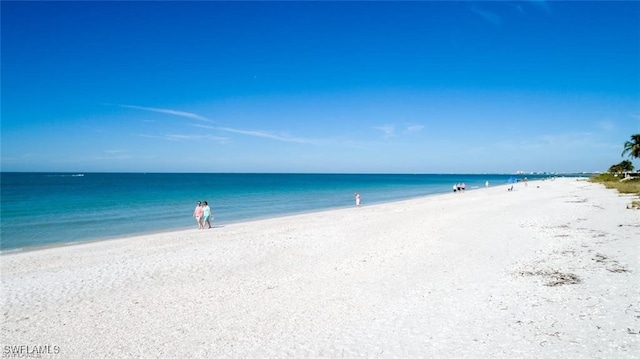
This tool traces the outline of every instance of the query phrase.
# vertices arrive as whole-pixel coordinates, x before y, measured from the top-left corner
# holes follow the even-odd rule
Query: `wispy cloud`
[[[221,131],[240,134],[248,136],[264,138],[285,142],[308,144],[320,144],[326,142],[325,140],[297,137],[286,134],[279,134],[272,131],[256,130],[247,130],[224,127],[195,124],[192,126],[201,128]],[[195,119],[201,121],[211,123],[216,123],[214,121],[194,113],[170,109],[154,108],[132,105],[115,105],[121,107],[135,109],[173,115],[182,117]],[[204,139],[213,140],[219,142],[227,142],[229,138],[206,135],[181,135],[173,134],[164,136],[140,135],[146,137],[163,138],[173,140],[187,140]]]
[[[25,161],[27,161],[33,159],[41,159],[42,155],[41,154],[29,153],[24,153],[19,155],[15,156],[2,157],[2,162],[11,163],[19,163]]]
[[[576,133],[556,134],[550,134],[542,135],[538,137],[538,143],[542,145],[546,145],[562,147],[568,148],[579,147],[593,143],[593,134],[586,132],[574,132]]]
[[[131,155],[130,150],[116,149],[112,149],[110,150],[105,150],[101,153],[94,156],[84,158],[84,160],[95,161],[123,160],[129,160],[135,157]],[[75,162],[75,160],[62,160],[63,162],[66,161]]]
[[[498,27],[502,26],[502,22],[501,17],[496,14],[479,8],[480,7],[474,6],[470,8],[471,11],[479,15],[484,19],[490,23]]]
[[[530,0],[531,3],[548,13],[551,14],[551,9],[547,1],[543,0]]]
[[[419,132],[424,129],[424,125],[408,123],[401,126],[397,126],[396,124],[386,124],[374,127],[375,130],[382,132],[384,138],[387,139],[397,137],[399,137],[398,132],[404,135],[407,134],[411,134]]]
[[[613,122],[609,121],[601,121],[596,124],[598,128],[608,132],[613,130],[614,128],[615,130],[615,125]]]
[[[213,141],[222,144],[227,143],[229,139],[225,137],[222,137],[210,135],[203,135],[181,134],[173,134],[159,135],[139,134],[138,136],[146,138],[150,138],[167,140],[172,141],[203,141],[201,140],[209,141]]]
[[[424,125],[414,124],[408,124],[405,130],[405,132],[410,133],[414,133],[422,131],[425,127]]]
[[[117,155],[130,152],[128,150],[118,149],[113,149],[109,150],[105,150],[104,153],[110,155]]]
[[[395,126],[391,124],[385,124],[387,125],[383,125],[374,127],[374,129],[375,129],[382,132],[385,139],[392,138],[397,136],[395,132]]]
[[[225,127],[220,127],[219,130],[251,136],[271,139],[281,141],[287,142],[304,143],[310,143],[315,141],[310,139],[294,137],[286,135],[279,135],[274,133],[263,131],[247,130],[243,130]]]
[[[308,138],[296,137],[284,134],[278,134],[271,131],[257,130],[246,130],[227,127],[221,127],[201,125],[193,125],[196,127],[227,132],[245,135],[254,137],[265,138],[285,142],[299,143],[306,144],[320,144],[327,141],[326,140],[314,139]]]
[[[203,116],[194,113],[170,109],[156,108],[147,107],[132,105],[127,105],[117,104],[118,107],[134,109],[146,111],[166,114],[193,119],[206,122],[214,123],[215,122]]]
[[[172,134],[168,134],[164,136],[169,140],[184,141],[196,141],[201,140],[212,141],[223,144],[228,142],[228,138],[224,137],[209,135],[194,135]]]
[[[538,151],[542,150],[555,151],[572,151],[589,148],[609,148],[610,144],[601,141],[594,133],[586,132],[573,132],[571,133],[547,134],[543,134],[535,137],[502,141],[494,143],[496,146],[507,149],[511,151],[526,150],[531,150]]]

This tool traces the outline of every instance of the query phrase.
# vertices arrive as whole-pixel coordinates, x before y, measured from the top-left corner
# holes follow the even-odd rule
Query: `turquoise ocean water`
[[[393,201],[434,194],[451,192],[453,183],[465,182],[468,190],[483,187],[486,180],[492,185],[499,185],[525,177],[512,175],[404,174],[230,174],[92,173],[77,174],[65,173],[5,173],[1,174],[0,251],[128,236],[138,234],[193,228],[197,228],[192,213],[197,200],[208,200],[215,216],[214,226],[255,219],[273,217],[306,212],[349,207],[354,205],[354,192],[361,193],[363,205]],[[527,175],[529,181],[549,176]]]

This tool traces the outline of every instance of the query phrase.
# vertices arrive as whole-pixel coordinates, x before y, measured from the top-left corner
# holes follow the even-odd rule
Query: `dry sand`
[[[604,187],[573,178],[517,184],[511,193],[503,186],[361,207],[220,226],[210,230],[192,230],[1,255],[2,305],[1,341],[4,358],[8,348],[51,345],[58,355],[42,354],[41,358],[204,357],[327,357],[614,358],[637,357],[640,349],[640,211],[625,208],[630,199]]]

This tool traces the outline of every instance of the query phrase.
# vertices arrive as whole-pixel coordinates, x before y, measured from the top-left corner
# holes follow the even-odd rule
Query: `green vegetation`
[[[627,153],[629,157],[636,158],[636,159],[640,158],[640,134],[633,134],[635,135],[631,135],[631,140],[624,143],[624,148],[622,154],[623,157]]]
[[[640,195],[640,178],[625,180],[610,173],[604,173],[590,178],[590,182],[602,183],[608,188],[613,188],[617,189],[621,193],[632,194],[636,194]]]
[[[634,167],[631,161],[627,160],[625,160],[619,163],[620,164],[613,165],[609,168],[608,172],[613,173],[624,173],[633,171]]]
[[[609,168],[609,173],[604,173],[590,178],[590,182],[602,183],[608,188],[615,188],[619,193],[640,195],[640,177],[627,178],[622,174],[633,171],[633,166],[630,160],[626,160],[614,165]],[[640,134],[631,135],[631,140],[624,143],[623,151],[621,155],[624,157],[626,155],[631,158],[640,158]],[[632,201],[631,207],[640,209],[640,199]]]
[[[610,173],[605,173],[590,178],[591,182],[601,183],[605,185],[605,187],[617,189],[619,193],[640,195],[640,178],[637,178],[624,180]],[[640,209],[640,196],[638,200],[632,200],[630,207]]]

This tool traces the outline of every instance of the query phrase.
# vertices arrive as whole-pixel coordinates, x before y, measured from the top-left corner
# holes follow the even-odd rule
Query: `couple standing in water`
[[[212,218],[213,220],[213,215],[207,201],[204,201],[204,207],[200,201],[198,201],[195,209],[193,214],[198,224],[198,229],[205,229],[205,224],[209,226],[206,228],[212,228],[211,223]]]

